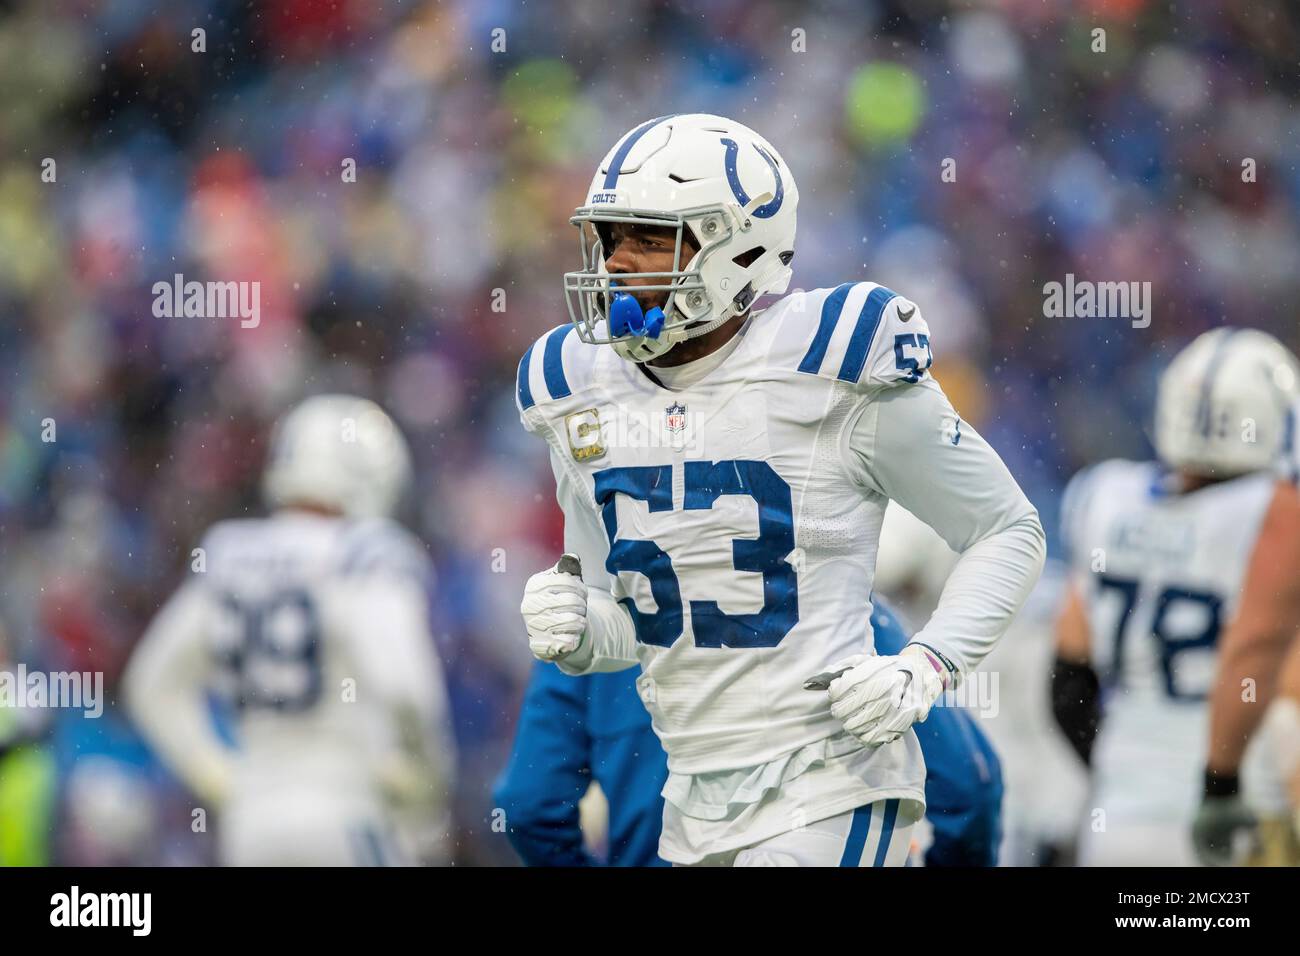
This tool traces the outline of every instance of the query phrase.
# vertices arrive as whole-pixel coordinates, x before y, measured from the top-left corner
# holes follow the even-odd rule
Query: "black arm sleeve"
[[[1089,665],[1066,660],[1058,657],[1053,664],[1051,679],[1052,708],[1055,719],[1069,742],[1086,765],[1090,763],[1091,752],[1100,722],[1099,681],[1095,672]]]

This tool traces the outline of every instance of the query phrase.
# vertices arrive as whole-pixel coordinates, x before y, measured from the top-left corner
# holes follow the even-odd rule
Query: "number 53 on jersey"
[[[690,605],[695,644],[699,647],[768,648],[777,646],[799,620],[797,570],[786,561],[795,547],[791,488],[766,461],[732,459],[719,461],[685,461],[681,466],[684,470],[684,511],[708,511],[724,494],[751,498],[757,507],[759,532],[757,538],[737,538],[732,541],[733,566],[736,571],[762,574],[763,606],[757,613],[729,614],[722,611],[715,600],[691,600]],[[646,576],[657,608],[653,613],[639,610],[630,596],[622,599],[634,622],[638,642],[669,648],[683,633],[683,605],[679,579],[670,557],[654,540],[619,538],[616,508],[617,495],[645,503],[650,513],[672,512],[673,464],[658,465],[608,468],[594,474],[594,492],[611,546],[605,566],[610,575],[633,571]]]

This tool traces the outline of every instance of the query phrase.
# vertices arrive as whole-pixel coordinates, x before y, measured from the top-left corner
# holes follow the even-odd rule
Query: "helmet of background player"
[[[758,296],[786,292],[792,272],[798,192],[793,176],[775,148],[758,134],[735,121],[709,114],[686,114],[659,118],[642,124],[622,136],[600,163],[584,203],[569,221],[579,228],[582,268],[563,277],[570,317],[583,342],[611,344],[623,358],[642,363],[665,353],[679,342],[703,335],[748,309]],[[609,274],[606,269],[610,231],[614,223],[675,229],[676,253],[671,271]],[[662,307],[643,310],[626,288],[641,294],[667,294]],[[680,257],[684,237],[694,242],[699,249],[683,268]]]
[[[1169,467],[1208,477],[1227,477],[1275,467],[1295,441],[1296,403],[1300,396],[1300,368],[1294,355],[1273,336],[1254,329],[1220,328],[1202,334],[1178,354],[1160,379],[1155,416],[1155,443],[1159,457]]]
[[[412,468],[409,447],[395,423],[378,405],[366,399],[345,395],[320,395],[309,398],[286,414],[274,428],[263,483],[264,496],[271,507],[301,505],[321,507],[353,517],[387,516],[393,512],[410,480]]]

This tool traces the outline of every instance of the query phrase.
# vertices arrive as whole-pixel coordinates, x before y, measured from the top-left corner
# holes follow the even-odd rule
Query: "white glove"
[[[828,684],[832,714],[843,722],[846,729],[868,746],[878,746],[894,742],[915,723],[926,718],[933,704],[946,688],[948,671],[941,661],[920,645],[908,644],[898,656],[858,655],[833,664],[828,670],[835,672],[847,666],[848,670]]]
[[[526,584],[520,609],[528,632],[530,649],[536,658],[546,661],[554,661],[578,649],[587,626],[587,588],[580,575],[560,570],[562,564],[573,568],[577,560],[566,554],[554,567],[533,575]]]

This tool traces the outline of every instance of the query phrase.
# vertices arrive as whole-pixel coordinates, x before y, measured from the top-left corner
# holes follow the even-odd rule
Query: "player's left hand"
[[[1206,866],[1225,866],[1233,864],[1235,853],[1234,843],[1237,832],[1253,830],[1256,822],[1255,817],[1245,805],[1239,795],[1234,794],[1227,796],[1204,796],[1193,822],[1193,845],[1199,861]]]
[[[931,707],[945,689],[942,665],[921,646],[912,644],[895,656],[859,655],[831,665],[832,672],[851,664],[850,669],[831,682],[828,689],[832,705],[832,714],[843,722],[846,729],[868,746],[878,746],[894,742],[915,723],[927,717]]]

